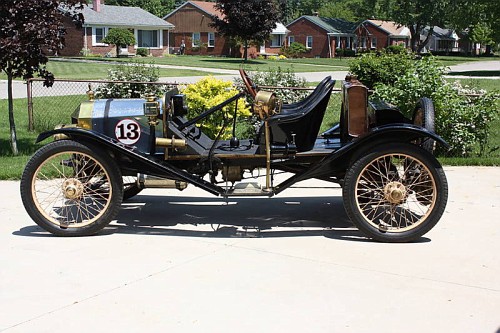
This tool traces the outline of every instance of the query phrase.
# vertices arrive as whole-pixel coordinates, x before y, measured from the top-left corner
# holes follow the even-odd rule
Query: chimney
[[[100,12],[101,10],[101,0],[93,0],[93,10],[97,12]]]

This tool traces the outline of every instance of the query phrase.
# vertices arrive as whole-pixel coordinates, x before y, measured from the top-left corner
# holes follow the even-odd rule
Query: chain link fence
[[[80,103],[89,99],[87,91],[91,90],[96,92],[96,98],[106,98],[105,93],[109,84],[118,87],[123,86],[119,90],[128,92],[128,97],[140,97],[140,94],[134,92],[141,91],[152,92],[160,96],[165,92],[181,84],[177,83],[161,82],[110,81],[106,80],[70,80],[56,79],[51,87],[44,87],[42,79],[30,79],[27,83],[29,130],[35,130],[39,132],[53,129],[56,125],[69,122],[74,111],[79,107]],[[334,89],[330,102],[326,118],[334,117],[340,113],[341,98],[339,93],[341,89]],[[275,87],[265,86],[265,90],[277,90],[281,89],[302,90],[308,93],[315,88],[293,87]],[[142,87],[138,90],[138,86],[146,86],[146,88]]]

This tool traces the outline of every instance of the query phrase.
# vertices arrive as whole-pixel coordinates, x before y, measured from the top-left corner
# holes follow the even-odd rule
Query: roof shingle
[[[308,15],[304,15],[289,24],[290,25],[302,18],[306,19],[315,24],[323,29],[328,33],[339,34],[353,34],[358,24],[337,18],[330,18]]]
[[[94,11],[91,6],[85,6],[82,13],[83,13],[86,25],[102,25],[113,26],[136,27],[153,27],[157,28],[170,29],[174,27],[172,24],[138,7],[115,6],[107,5],[101,5],[101,10],[98,12]]]

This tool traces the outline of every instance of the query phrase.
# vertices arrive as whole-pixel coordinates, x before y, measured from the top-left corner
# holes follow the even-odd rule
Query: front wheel
[[[42,228],[56,235],[63,236],[82,236],[94,234],[106,226],[117,214],[121,204],[123,195],[123,190],[121,173],[114,160],[94,149],[70,140],[61,140],[49,144],[39,149],[27,164],[21,179],[21,195],[24,206],[31,218]]]
[[[366,235],[376,240],[386,242],[407,242],[416,240],[434,227],[442,215],[446,206],[448,193],[448,186],[444,172],[438,161],[428,152],[417,146],[409,144],[394,144],[379,147],[367,155],[356,161],[349,169],[346,174],[343,190],[343,199],[347,214],[353,223]]]

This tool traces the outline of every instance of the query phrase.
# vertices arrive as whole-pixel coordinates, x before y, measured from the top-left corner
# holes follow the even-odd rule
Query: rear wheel
[[[115,217],[118,212],[122,201],[123,191],[121,174],[115,162],[95,149],[70,140],[62,140],[48,144],[37,151],[28,163],[23,173],[21,181],[21,195],[24,206],[31,218],[42,228],[56,235],[65,236],[81,236],[94,234],[106,226]]]
[[[394,144],[376,148],[369,154],[356,161],[347,172],[343,189],[343,198],[346,211],[352,222],[366,235],[376,240],[386,242],[409,242],[417,239],[433,228],[443,214],[446,205],[448,193],[448,187],[445,175],[439,163],[431,154],[415,145],[405,144]]]
[[[431,99],[424,97],[419,100],[415,108],[412,120],[414,124],[422,127],[433,133],[435,132],[435,112],[434,105]],[[419,144],[421,147],[430,152],[433,153],[435,149],[435,141],[429,138],[424,138]]]

